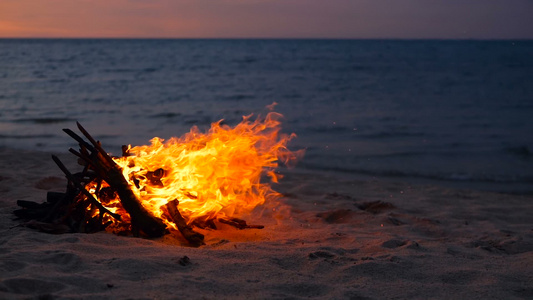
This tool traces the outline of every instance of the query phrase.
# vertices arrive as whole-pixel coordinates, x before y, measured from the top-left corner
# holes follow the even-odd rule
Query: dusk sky
[[[0,0],[0,37],[113,37],[164,38],[425,38],[498,39],[533,38],[533,0]]]

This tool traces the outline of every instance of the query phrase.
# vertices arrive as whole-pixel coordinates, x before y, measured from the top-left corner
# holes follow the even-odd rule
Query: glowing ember
[[[260,182],[267,175],[272,182],[277,182],[280,176],[274,172],[280,161],[290,166],[304,151],[290,152],[285,145],[295,136],[280,133],[280,114],[272,112],[265,117],[252,120],[252,115],[243,117],[243,121],[234,127],[222,125],[221,121],[212,124],[208,132],[202,134],[197,127],[193,127],[190,132],[179,138],[172,138],[167,141],[156,137],[151,140],[151,145],[128,148],[129,156],[113,159],[121,167],[123,172],[137,198],[141,200],[143,206],[155,216],[161,218],[169,225],[175,227],[173,223],[166,219],[162,207],[172,200],[178,200],[180,212],[189,224],[198,221],[205,221],[223,217],[237,217],[252,210],[258,205],[262,204],[271,197],[280,197],[269,184]],[[126,224],[129,217],[121,205],[118,196],[106,194],[105,181],[96,197],[108,210],[121,215]],[[92,183],[84,187],[94,194],[98,183]],[[108,227],[117,230],[116,226]]]

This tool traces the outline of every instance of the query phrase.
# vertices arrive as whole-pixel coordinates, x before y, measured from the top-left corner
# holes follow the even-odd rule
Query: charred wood
[[[164,235],[166,230],[166,226],[163,221],[150,214],[141,204],[131,189],[125,178],[123,176],[121,171],[118,167],[109,170],[106,182],[116,191],[119,196],[122,205],[126,211],[130,214],[132,226],[136,226],[147,235],[150,237],[159,237]]]
[[[81,193],[82,193],[102,211],[106,212],[107,213],[111,216],[120,221],[121,217],[121,216],[111,212],[104,207],[99,201],[95,199],[91,193],[85,189],[83,185],[77,180],[75,176],[73,176],[59,159],[56,155],[52,155],[53,160],[64,173],[69,180],[71,182],[78,188]]]
[[[167,203],[164,207],[165,207],[169,217],[174,223],[180,232],[183,236],[192,246],[197,247],[205,244],[204,241],[204,235],[193,230],[191,226],[189,226],[184,218],[179,211],[178,206],[180,201],[176,200],[172,200]]]
[[[127,157],[131,155],[129,151],[130,147],[126,145],[122,145],[121,148],[122,151],[122,155],[123,157]]]
[[[219,218],[218,221],[225,224],[230,225],[238,229],[262,229],[265,227],[262,225],[248,225],[246,221],[241,219],[235,218]]]

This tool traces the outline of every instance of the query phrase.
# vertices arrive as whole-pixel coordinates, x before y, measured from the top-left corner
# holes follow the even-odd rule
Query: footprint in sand
[[[330,224],[340,224],[349,222],[351,219],[356,213],[353,211],[349,209],[337,209],[339,210],[335,210],[323,212],[316,214],[316,217],[321,218],[327,223]]]
[[[0,263],[0,271],[2,271],[11,272],[20,270],[26,268],[27,264],[28,263],[12,260],[6,260]]]
[[[384,248],[395,249],[395,248],[404,247],[408,249],[417,250],[425,250],[415,241],[413,241],[394,238],[384,242],[380,245]]]
[[[359,209],[373,214],[377,214],[382,213],[386,211],[391,210],[397,208],[392,204],[387,202],[379,201],[374,201],[370,202],[366,202],[356,206],[359,208]]]
[[[407,244],[407,241],[405,240],[396,239],[393,239],[383,242],[381,246],[385,248],[391,248],[389,249],[397,248],[403,246]]]
[[[73,272],[78,270],[83,267],[82,259],[76,254],[67,252],[59,251],[45,251],[41,256],[39,262],[47,264],[57,265],[59,270],[65,272]]]
[[[524,253],[533,251],[533,243],[526,241],[520,236],[514,237],[515,236],[500,238],[502,237],[494,236],[492,237],[487,237],[477,240],[475,240],[465,245],[468,248],[476,248],[484,250],[490,253],[511,255]]]
[[[64,178],[49,176],[51,177],[47,177],[40,180],[35,184],[35,188],[44,190],[59,189],[64,189],[66,182]]]
[[[332,258],[336,257],[336,255],[330,252],[326,251],[314,251],[316,252],[309,253],[309,258],[312,259],[324,258],[325,259]]]
[[[469,270],[460,270],[458,271],[449,272],[440,276],[440,278],[443,282],[447,284],[462,285],[470,284],[481,277],[479,276],[480,272],[479,271]]]

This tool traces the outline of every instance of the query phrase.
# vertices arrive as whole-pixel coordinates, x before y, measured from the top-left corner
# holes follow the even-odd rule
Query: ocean
[[[111,152],[120,153],[121,144],[143,145],[155,136],[166,138],[183,135],[194,125],[206,130],[212,122],[222,119],[229,124],[239,123],[243,115],[264,113],[267,105],[277,102],[276,110],[284,115],[283,131],[299,136],[289,144],[292,149],[306,149],[306,155],[297,166],[297,170],[379,181],[400,181],[515,193],[533,193],[533,41],[379,40],[281,40],[237,39],[233,40],[81,39],[0,39],[0,147],[57,152],[65,152],[76,144],[60,129],[73,128],[78,120]]]

